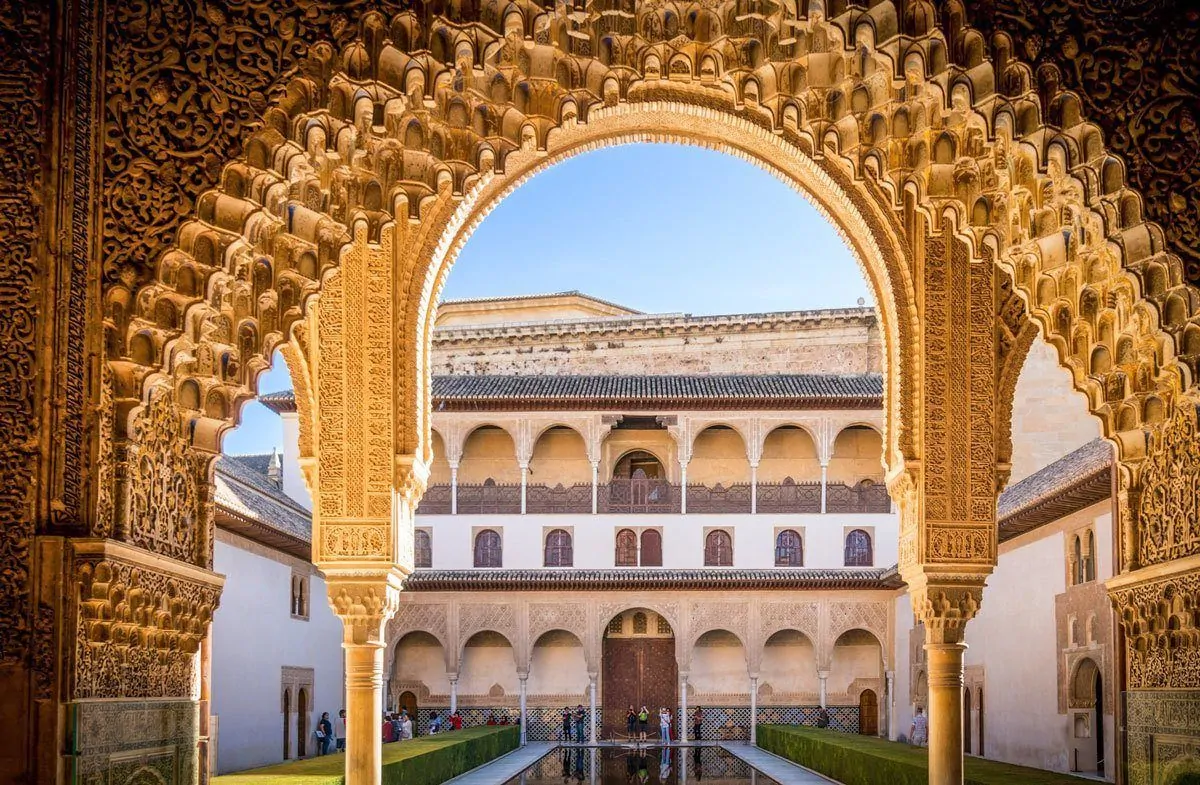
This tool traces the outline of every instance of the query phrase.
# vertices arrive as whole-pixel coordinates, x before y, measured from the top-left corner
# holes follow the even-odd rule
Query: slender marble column
[[[457,511],[458,462],[450,463],[451,479],[451,514],[456,515]]]
[[[822,514],[826,513],[827,507],[827,463],[821,463],[821,506],[820,511]]]
[[[751,514],[757,514],[757,464],[751,464]]]
[[[525,746],[527,742],[527,687],[528,673],[519,675],[519,698],[520,720],[520,742],[521,746]]]
[[[382,713],[382,679],[383,645],[382,641],[357,644],[345,643],[346,665],[347,746],[346,761],[346,785],[380,785],[382,768],[382,737],[379,731],[379,724]]]
[[[929,696],[929,785],[962,785],[964,760],[963,743],[963,656],[967,646],[960,643],[929,643],[924,646],[927,653]]]
[[[750,676],[750,743],[754,746],[757,742],[757,706],[758,676]]]
[[[589,743],[594,746],[598,743],[597,735],[598,731],[596,712],[597,712],[597,678],[596,674],[589,674],[589,702],[590,706],[589,717]]]
[[[679,734],[680,742],[685,744],[689,741],[690,718],[688,712],[688,702],[687,691],[688,671],[681,671],[679,674],[680,682],[679,686],[680,692],[680,725]]]
[[[827,680],[830,672],[826,670],[818,670],[819,688],[819,701],[821,708],[827,708]]]
[[[453,714],[457,711],[457,690],[458,676],[454,675],[449,678],[450,692],[450,713]]]
[[[598,462],[591,462],[592,480],[592,515],[598,514]]]
[[[681,471],[680,492],[680,498],[681,514],[686,514],[687,510],[687,463],[680,462]]]
[[[520,467],[521,473],[520,508],[520,514],[526,515],[527,495],[528,465],[523,463]]]

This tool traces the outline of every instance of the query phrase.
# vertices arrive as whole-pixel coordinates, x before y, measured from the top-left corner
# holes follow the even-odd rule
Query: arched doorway
[[[290,690],[285,690],[283,694],[283,759],[287,761],[291,756],[290,732],[291,702]]]
[[[873,736],[878,735],[878,715],[879,711],[877,695],[873,690],[867,689],[862,692],[859,697],[859,734]]]
[[[306,757],[306,743],[308,732],[308,725],[309,697],[306,689],[302,688],[298,691],[297,710],[296,735],[296,750],[298,759]]]
[[[418,703],[416,694],[410,690],[406,690],[399,695],[397,703],[397,711],[407,711],[408,715],[414,722],[414,727],[419,716],[418,711]]]
[[[678,675],[675,634],[669,621],[656,612],[640,608],[625,611],[613,617],[605,627],[602,654],[602,719],[601,736],[605,738],[626,736],[626,712],[631,705],[637,711],[644,705],[655,715],[659,707],[670,707],[674,711],[678,705]]]
[[[1070,685],[1070,711],[1072,734],[1071,767],[1073,771],[1102,774],[1104,770],[1103,693],[1102,675],[1098,666],[1092,658],[1085,658],[1077,664]]]

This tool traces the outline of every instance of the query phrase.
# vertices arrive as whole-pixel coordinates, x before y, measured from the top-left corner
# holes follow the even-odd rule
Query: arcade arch
[[[757,162],[803,191],[842,229],[877,295],[888,367],[884,461],[902,520],[900,564],[931,638],[930,673],[961,672],[961,630],[977,610],[996,552],[994,496],[1005,475],[1006,364],[1020,360],[1010,349],[1032,318],[1119,449],[1120,571],[1169,563],[1195,549],[1174,509],[1199,471],[1193,377],[1200,351],[1196,296],[1124,182],[1123,172],[1070,94],[1037,93],[1035,76],[998,36],[988,63],[979,34],[958,22],[936,30],[933,13],[903,15],[884,1],[870,10],[839,6],[831,19],[784,4],[764,29],[793,31],[796,45],[741,47],[751,61],[714,56],[723,42],[663,38],[650,6],[635,8],[649,39],[621,53],[619,68],[569,48],[558,52],[540,32],[560,13],[512,6],[530,40],[504,35],[490,19],[468,29],[438,16],[364,14],[356,38],[310,47],[309,62],[223,174],[219,190],[204,195],[150,284],[135,294],[115,285],[106,294],[105,443],[123,443],[100,477],[101,518],[132,542],[179,561],[204,565],[211,547],[204,523],[210,461],[274,348],[282,343],[297,390],[303,466],[315,496],[314,559],[330,578],[331,602],[345,621],[351,672],[378,670],[372,652],[412,561],[411,513],[429,479],[428,353],[436,300],[457,251],[490,208],[527,177],[579,151],[646,138],[714,147]],[[1112,583],[1138,662],[1171,656],[1149,637],[1168,603],[1134,601],[1135,589],[1147,581],[1154,598],[1176,591],[1161,571]],[[931,778],[942,783],[961,779],[960,742],[934,728]],[[348,705],[363,728],[377,698],[374,677],[350,681]],[[962,692],[937,680],[934,721],[957,727]],[[376,767],[378,749],[362,743],[347,763],[350,783]],[[434,42],[435,57],[413,56]]]

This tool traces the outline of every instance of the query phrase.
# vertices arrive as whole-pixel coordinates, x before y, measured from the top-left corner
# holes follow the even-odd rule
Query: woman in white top
[[[668,708],[662,707],[659,714],[660,728],[660,739],[663,744],[670,744],[671,713]]]

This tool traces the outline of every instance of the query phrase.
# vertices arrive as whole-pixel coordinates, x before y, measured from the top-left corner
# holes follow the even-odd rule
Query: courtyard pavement
[[[501,785],[519,775],[558,746],[558,743],[544,742],[531,742],[526,745],[493,761],[448,781],[445,785]]]
[[[755,769],[781,785],[828,785],[837,782],[759,748],[745,743],[721,743],[721,747],[731,754],[747,763]]]

